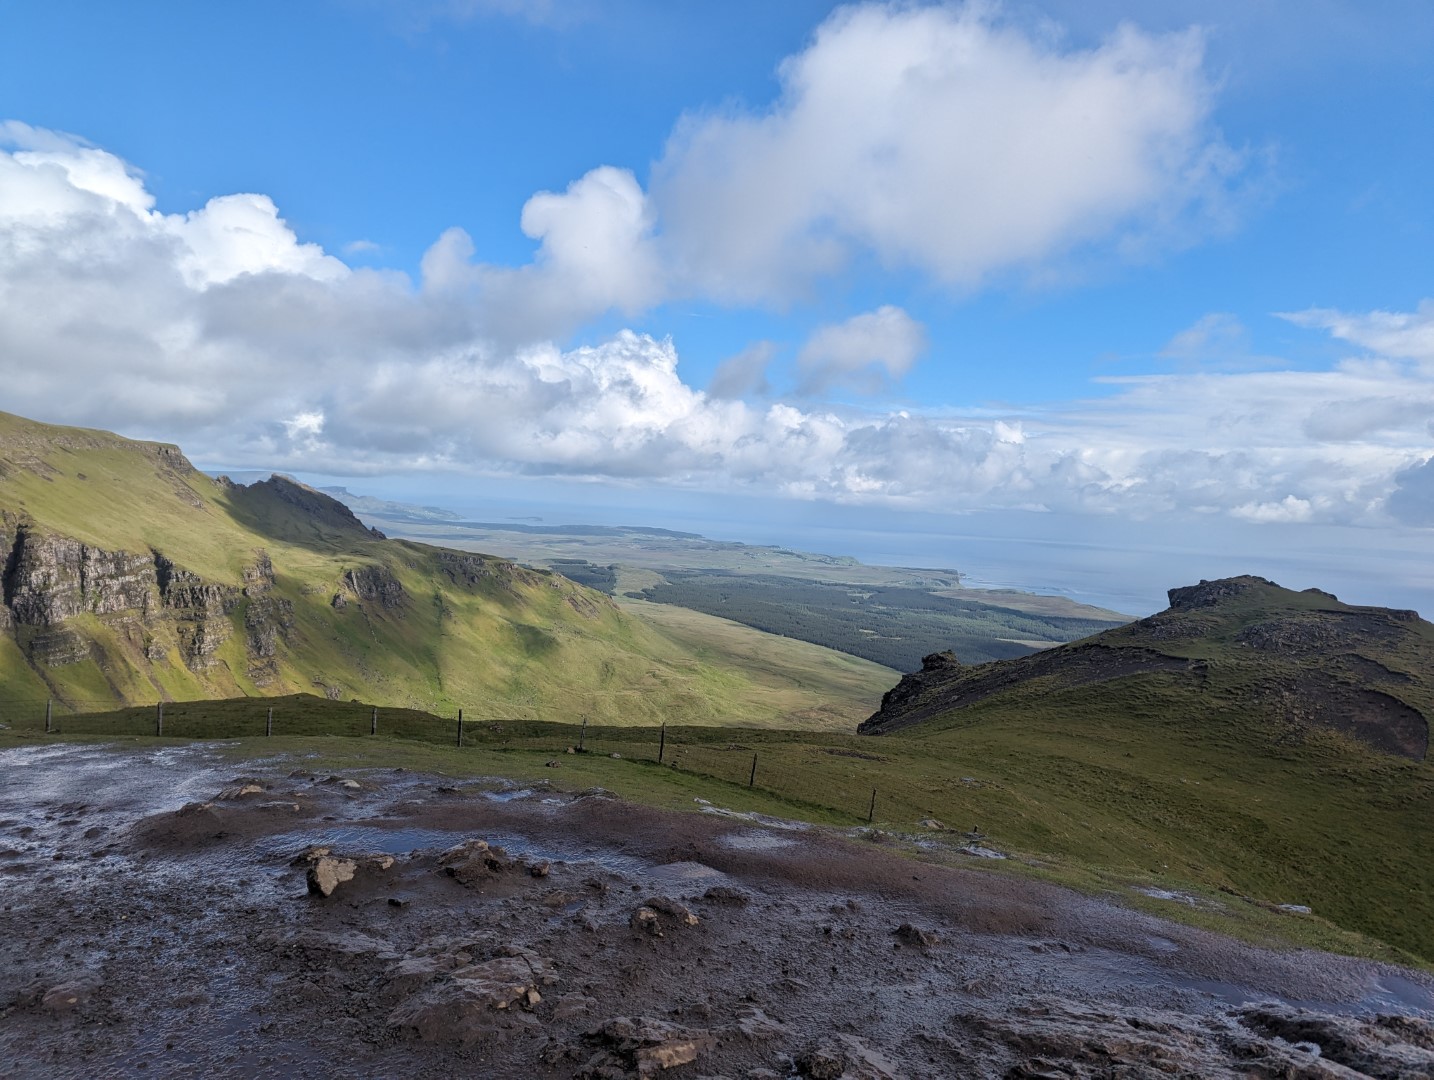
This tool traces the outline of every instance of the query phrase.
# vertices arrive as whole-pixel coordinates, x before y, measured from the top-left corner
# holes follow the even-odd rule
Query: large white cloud
[[[695,296],[731,303],[785,306],[859,259],[919,271],[947,287],[966,290],[1003,271],[1050,274],[1054,265],[1090,248],[1118,257],[1137,257],[1226,228],[1240,199],[1234,190],[1245,163],[1209,123],[1214,89],[1203,68],[1200,34],[1151,35],[1124,26],[1099,48],[1073,49],[995,16],[993,5],[925,6],[871,3],[839,9],[818,28],[808,46],[780,65],[781,94],[771,106],[692,114],[679,121],[645,191],[632,171],[600,165],[560,192],[536,193],[522,210],[521,228],[540,245],[532,264],[516,270],[477,262],[465,236],[450,237],[425,279],[466,288],[480,298],[489,335],[512,345],[562,335],[610,308],[632,313],[670,299]]]
[[[925,7],[869,4],[840,9],[819,28],[809,48],[782,64],[782,97],[765,112],[731,111],[689,116],[678,128],[654,174],[653,192],[670,256],[681,275],[709,294],[747,302],[792,297],[817,277],[835,272],[854,256],[869,252],[889,266],[912,266],[951,286],[968,287],[1007,268],[1033,268],[1093,241],[1137,251],[1190,227],[1208,228],[1229,212],[1228,182],[1243,163],[1208,125],[1213,90],[1202,70],[1202,42],[1197,32],[1155,37],[1126,26],[1099,48],[1074,51],[993,18],[991,5]]]
[[[8,411],[180,440],[195,454],[236,465],[329,471],[458,468],[481,472],[561,474],[949,510],[1012,507],[1134,515],[1218,514],[1256,522],[1434,522],[1428,495],[1434,382],[1422,336],[1431,309],[1363,316],[1314,311],[1294,318],[1354,341],[1369,352],[1327,371],[1182,372],[1117,379],[1108,397],[1043,409],[971,414],[887,414],[777,402],[758,405],[697,390],[682,380],[676,345],[625,331],[591,347],[564,350],[544,341],[512,347],[490,329],[493,279],[520,296],[525,273],[540,294],[556,280],[607,291],[603,303],[619,305],[650,268],[637,256],[608,283],[583,282],[592,245],[641,256],[651,220],[630,178],[605,172],[532,204],[525,224],[544,247],[533,267],[510,271],[476,265],[466,236],[448,233],[429,251],[420,285],[398,274],[353,269],[295,236],[263,195],[218,198],[187,216],[158,213],[140,175],[103,151],[66,137],[11,125],[0,161],[0,381]],[[809,368],[833,379],[868,365],[897,376],[916,360],[921,327],[891,306],[825,328],[811,338]],[[733,385],[759,381],[768,352],[758,349],[732,375]],[[597,205],[609,226],[591,231],[579,207]]]

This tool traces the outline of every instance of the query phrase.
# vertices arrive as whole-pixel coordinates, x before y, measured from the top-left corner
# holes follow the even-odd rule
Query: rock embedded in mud
[[[750,896],[742,890],[723,885],[709,887],[703,895],[703,899],[711,903],[740,907],[744,907],[750,903]]]
[[[559,1021],[572,1019],[582,1014],[589,1012],[598,1005],[598,1001],[594,998],[581,993],[574,992],[562,996],[555,1001],[553,1009],[553,1019]]]
[[[474,886],[492,876],[504,874],[511,868],[512,864],[503,848],[491,846],[483,839],[472,839],[447,850],[439,858],[439,865],[447,874],[465,885]]]
[[[1245,1027],[1266,1037],[1311,1047],[1320,1059],[1335,1063],[1362,1076],[1399,1078],[1434,1076],[1434,1023],[1418,1017],[1378,1016],[1368,1021],[1357,1017],[1326,1014],[1279,1004],[1265,1004],[1243,1008],[1236,1015]]]
[[[660,914],[665,915],[682,925],[695,926],[699,924],[700,919],[684,905],[668,897],[658,896],[647,899],[645,906]]]
[[[658,896],[648,899],[645,904],[635,910],[629,920],[630,928],[658,938],[663,937],[664,925],[697,926],[700,922],[699,918],[684,905],[667,897]],[[662,917],[666,915],[666,923]]]
[[[551,986],[557,982],[553,962],[526,949],[506,947],[499,956],[476,963],[460,963],[456,954],[406,960],[395,969],[394,978],[408,982],[432,979],[425,988],[394,1009],[389,1016],[389,1025],[415,1033],[419,1039],[429,1042],[454,1042],[465,1046],[488,1036],[496,1027],[530,1023],[532,1018],[513,1015],[533,1008],[543,1000],[539,986]]]
[[[646,1017],[614,1017],[586,1034],[586,1040],[605,1046],[604,1050],[588,1062],[581,1076],[595,1077],[627,1074],[633,1071],[640,1077],[646,1077],[667,1069],[694,1062],[703,1051],[711,1049],[717,1041],[708,1030],[687,1028],[677,1024]]]
[[[837,1034],[797,1061],[803,1076],[816,1080],[898,1080],[897,1066],[887,1057],[858,1038],[847,1034]]]
[[[358,867],[357,861],[324,855],[316,859],[308,868],[307,879],[309,892],[326,897],[330,896],[340,884],[352,880]]]
[[[789,1037],[793,1030],[786,1025],[770,1017],[759,1007],[752,1005],[743,1008],[739,1013],[737,1029],[740,1034],[749,1039],[756,1041],[763,1041]]]
[[[632,929],[642,932],[654,937],[662,937],[663,935],[661,923],[657,913],[649,907],[643,906],[635,910],[630,918],[629,924]]]
[[[348,857],[333,856],[327,847],[315,847],[300,856],[295,863],[308,862],[307,878],[308,892],[325,897],[330,897],[340,884],[353,880],[360,870],[381,871],[390,869],[394,863],[393,857],[388,855],[375,855]]]
[[[93,992],[93,986],[86,980],[81,979],[64,982],[48,989],[41,997],[41,1004],[44,1009],[53,1012],[70,1012],[86,1002]]]
[[[995,1014],[956,1014],[949,1025],[982,1044],[993,1070],[1003,1051],[1015,1059],[1002,1075],[1021,1078],[1122,1076],[1277,1077],[1298,1080],[1348,1080],[1361,1076],[1397,1079],[1434,1076],[1434,1026],[1423,1020],[1398,1017],[1394,1027],[1386,1026],[1384,1016],[1371,1020],[1310,1012],[1278,1004],[1257,1005],[1212,1016],[1103,1003],[1092,1005],[1057,999],[1035,999]],[[1428,1049],[1419,1044],[1420,1033],[1405,1030],[1405,1024],[1421,1025]]]
[[[920,928],[910,923],[902,923],[893,933],[902,944],[923,948],[932,948],[940,944],[941,940],[940,936],[934,932]]]
[[[237,800],[264,793],[265,788],[256,781],[241,781],[220,791],[216,799],[222,801]]]

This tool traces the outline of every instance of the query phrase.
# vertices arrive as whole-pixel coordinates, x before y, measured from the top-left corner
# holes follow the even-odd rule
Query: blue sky
[[[1047,588],[1088,577],[1094,551],[1141,550],[1141,583],[1087,593],[1151,608],[1162,588],[1239,565],[1301,586],[1349,583],[1370,602],[1434,601],[1420,549],[1434,518],[1434,197],[1434,9],[1420,0],[1138,4],[1068,0],[966,4],[692,3],[477,0],[127,5],[0,2],[0,371],[7,410],[178,442],[207,465],[279,469],[397,496],[410,491],[477,511],[525,501],[557,515],[699,521],[735,536],[937,561]],[[862,540],[876,521],[894,541]],[[1013,536],[1040,545],[1018,559]]]

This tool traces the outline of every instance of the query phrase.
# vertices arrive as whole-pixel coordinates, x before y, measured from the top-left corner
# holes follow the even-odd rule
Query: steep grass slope
[[[1044,852],[1096,869],[1107,868],[1312,907],[1338,925],[1381,938],[1434,960],[1434,864],[1427,857],[1434,817],[1434,768],[1427,759],[1428,717],[1434,714],[1434,628],[1411,612],[1354,607],[1318,591],[1295,593],[1258,578],[1235,578],[1171,591],[1171,609],[1145,620],[1028,658],[965,668],[937,655],[893,690],[862,730],[893,735],[870,743],[875,753],[896,745],[982,780],[988,797],[967,807],[983,828],[1025,851]]]
[[[734,666],[706,661],[647,623],[625,615],[609,599],[555,574],[524,569],[502,559],[381,538],[332,498],[281,477],[242,487],[199,474],[174,446],[131,441],[105,432],[49,426],[0,412],[0,555],[4,560],[0,631],[0,699],[55,697],[62,706],[84,708],[116,703],[307,692],[470,715],[654,723],[677,713],[698,722],[778,722],[785,704]]]

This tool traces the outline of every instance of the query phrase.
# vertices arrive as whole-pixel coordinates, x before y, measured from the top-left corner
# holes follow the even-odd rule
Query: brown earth
[[[1434,979],[1408,971],[1322,954],[1263,951],[1067,891],[992,874],[905,857],[867,838],[730,815],[665,813],[629,805],[600,792],[570,794],[385,771],[314,776],[296,759],[270,759],[237,778],[204,746],[151,750],[53,746],[0,751],[0,1072],[14,1077],[363,1076],[852,1078],[913,1077],[1428,1077],[1434,1074]]]

